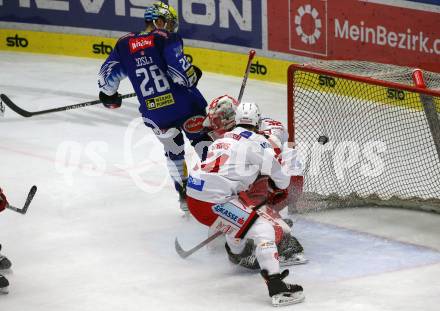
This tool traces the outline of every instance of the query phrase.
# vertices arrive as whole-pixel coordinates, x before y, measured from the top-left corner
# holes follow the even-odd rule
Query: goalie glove
[[[302,171],[303,167],[302,162],[299,158],[298,154],[296,149],[288,148],[290,147],[285,146],[279,157],[280,157],[281,161],[281,164],[283,168],[283,171],[286,175],[291,176],[302,175]]]
[[[5,195],[4,194],[1,188],[0,189],[0,212],[4,210],[8,204],[8,202]]]
[[[110,96],[101,91],[99,94],[99,98],[105,107],[111,109],[115,109],[120,107],[122,102],[122,99],[119,93],[117,92],[114,94]]]

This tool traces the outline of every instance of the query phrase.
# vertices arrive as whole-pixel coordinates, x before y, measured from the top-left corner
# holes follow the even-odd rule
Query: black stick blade
[[[30,117],[34,114],[21,108],[16,105],[4,94],[0,94],[0,97],[3,102],[12,110],[18,114],[24,117]]]
[[[37,186],[35,185],[34,184],[31,188],[26,200],[23,208],[22,209],[23,214],[25,214],[27,211],[32,200],[35,195],[37,190]]]

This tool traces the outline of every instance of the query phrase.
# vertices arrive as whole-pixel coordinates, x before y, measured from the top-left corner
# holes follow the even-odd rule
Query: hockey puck
[[[319,135],[318,142],[323,145],[327,143],[329,140],[330,139],[326,136],[322,135],[320,137]]]

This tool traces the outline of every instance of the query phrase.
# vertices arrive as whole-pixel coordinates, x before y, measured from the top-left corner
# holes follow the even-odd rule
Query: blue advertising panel
[[[144,8],[154,2],[149,0],[19,0],[17,1],[0,1],[0,21],[87,28],[102,30],[108,30],[125,32],[138,31],[144,28],[143,16]],[[180,32],[184,38],[256,48],[262,48],[262,0],[225,0],[221,1],[209,0],[175,0],[170,2],[179,11]]]
[[[415,2],[416,2],[428,4],[432,4],[440,6],[440,0],[410,0],[408,1]]]

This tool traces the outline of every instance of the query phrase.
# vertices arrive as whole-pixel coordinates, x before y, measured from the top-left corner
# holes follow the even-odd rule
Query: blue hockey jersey
[[[152,122],[161,129],[180,126],[185,120],[191,116],[205,113],[206,102],[202,95],[196,87],[197,77],[193,67],[186,57],[183,52],[183,42],[180,35],[157,29],[149,33],[130,33],[120,38],[111,53],[101,67],[98,83],[100,91],[108,95],[114,94],[118,89],[120,81],[128,76],[137,95],[140,105],[139,110],[144,118],[150,119],[147,123]]]

